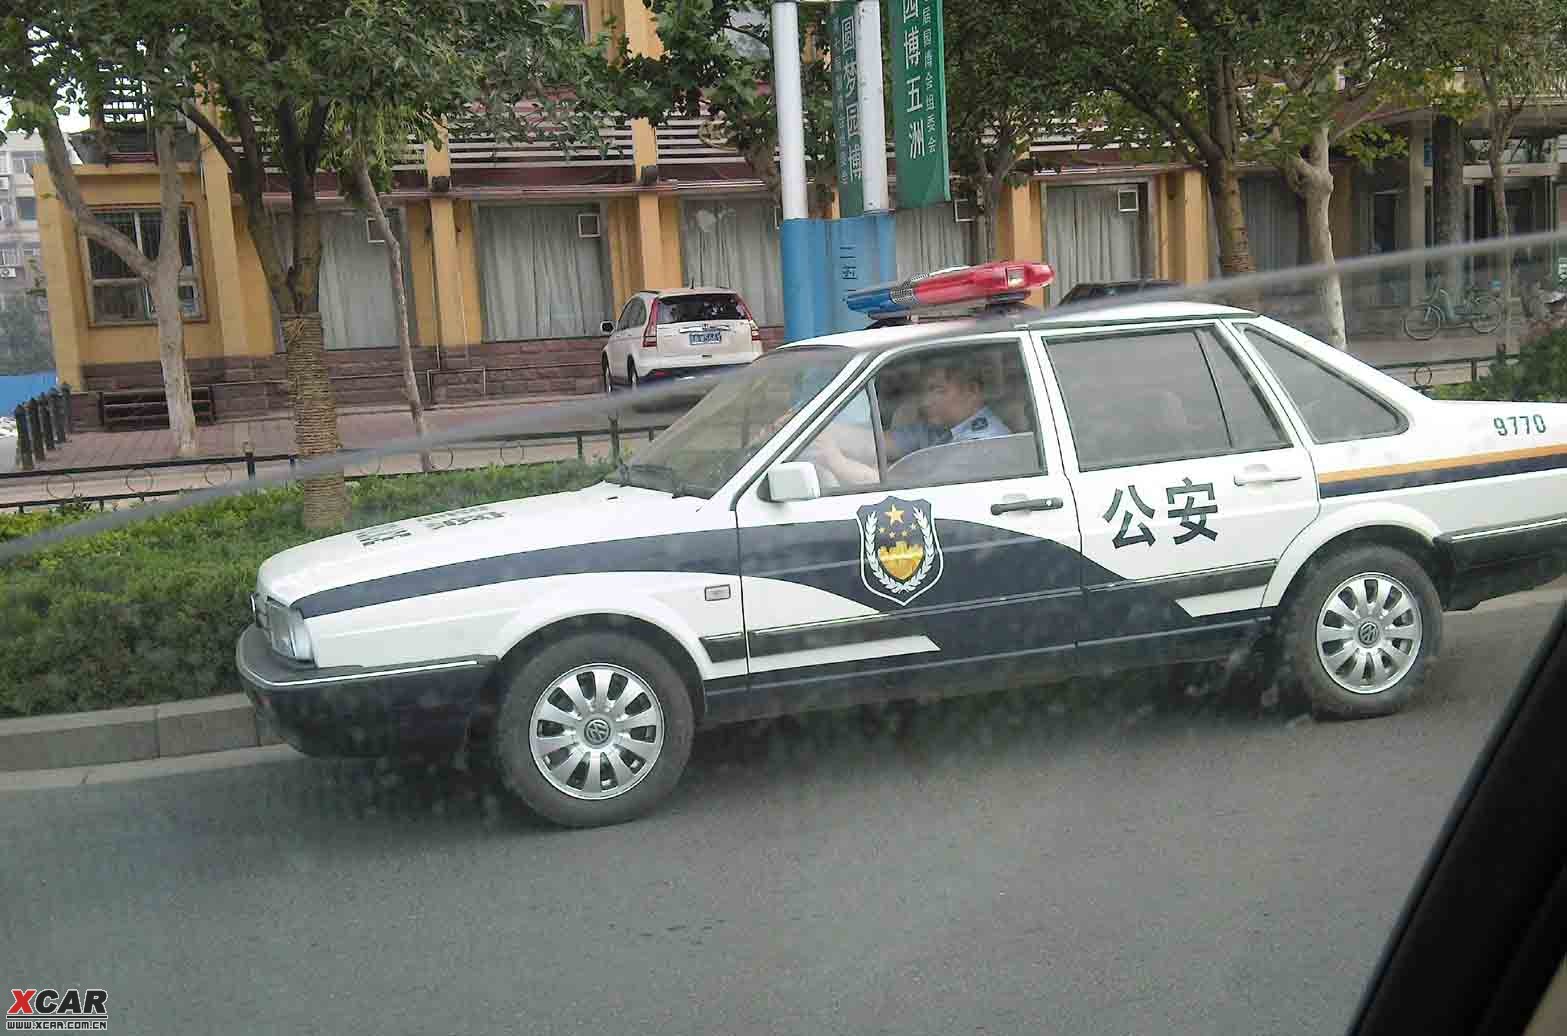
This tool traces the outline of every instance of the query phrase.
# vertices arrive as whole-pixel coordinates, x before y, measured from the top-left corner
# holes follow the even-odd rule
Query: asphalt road
[[[690,772],[665,811],[632,826],[585,832],[551,831],[504,804],[473,777],[399,770],[364,762],[299,761],[135,782],[0,794],[0,977],[20,987],[101,986],[109,991],[111,1031],[141,1033],[1019,1033],[1305,1033],[1342,1031],[1421,862],[1471,762],[1555,612],[1539,596],[1449,618],[1444,657],[1421,697],[1399,717],[1356,723],[1313,723],[1288,707],[1262,712],[1150,698],[1146,677],[1071,695],[1037,692],[715,731],[700,737]]]

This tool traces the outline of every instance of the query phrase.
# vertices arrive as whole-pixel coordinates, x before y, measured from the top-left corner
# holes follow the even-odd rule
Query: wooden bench
[[[101,425],[106,430],[170,427],[166,395],[162,389],[106,391],[100,394],[99,405]],[[197,423],[210,423],[216,419],[212,389],[208,386],[198,386],[191,389],[193,409]]]

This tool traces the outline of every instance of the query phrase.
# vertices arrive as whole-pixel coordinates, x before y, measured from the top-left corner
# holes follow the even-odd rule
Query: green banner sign
[[[941,0],[891,0],[891,84],[896,147],[897,207],[903,209],[951,201],[945,96],[944,50]]]
[[[832,4],[831,9],[831,59],[834,123],[840,217],[860,216],[864,209],[862,136],[860,126],[857,84],[856,4],[851,0]]]

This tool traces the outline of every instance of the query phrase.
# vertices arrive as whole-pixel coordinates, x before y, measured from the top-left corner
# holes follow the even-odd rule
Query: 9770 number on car
[[[1498,436],[1538,434],[1546,432],[1546,423],[1543,416],[1539,414],[1528,414],[1506,417],[1498,417],[1492,420]]]

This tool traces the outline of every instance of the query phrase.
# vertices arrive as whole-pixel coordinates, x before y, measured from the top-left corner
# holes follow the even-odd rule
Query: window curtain
[[[1302,209],[1298,198],[1277,175],[1244,176],[1240,182],[1243,211],[1245,215],[1251,254],[1258,271],[1278,270],[1300,265],[1302,261]]]
[[[383,243],[371,243],[368,217],[356,210],[321,212],[320,306],[326,348],[331,351],[370,348],[397,348],[395,308]],[[410,262],[406,247],[403,252],[404,286],[409,308],[410,333],[414,345],[419,345]],[[292,244],[287,213],[275,216],[277,239],[285,264],[292,263]],[[389,208],[386,213],[396,235],[403,238],[401,212]]]
[[[688,201],[682,204],[682,255],[687,284],[727,288],[738,292],[760,325],[783,325],[784,311],[779,235],[774,223],[774,205],[770,198]]]
[[[578,214],[599,212],[596,207],[547,205],[479,205],[476,213],[477,241],[484,339],[493,341],[597,335],[600,322],[615,316],[610,295],[605,239],[578,237]]]
[[[896,231],[897,277],[902,279],[948,267],[968,265],[972,262],[970,247],[972,224],[955,222],[952,204],[941,204],[912,209],[898,210],[895,215]]]
[[[1047,187],[1045,213],[1046,260],[1055,271],[1055,279],[1048,289],[1047,300],[1055,304],[1078,283],[1135,279],[1142,276],[1142,230],[1145,205],[1140,202],[1138,212],[1124,213],[1118,210],[1118,191],[1134,185],[1121,184]]]

